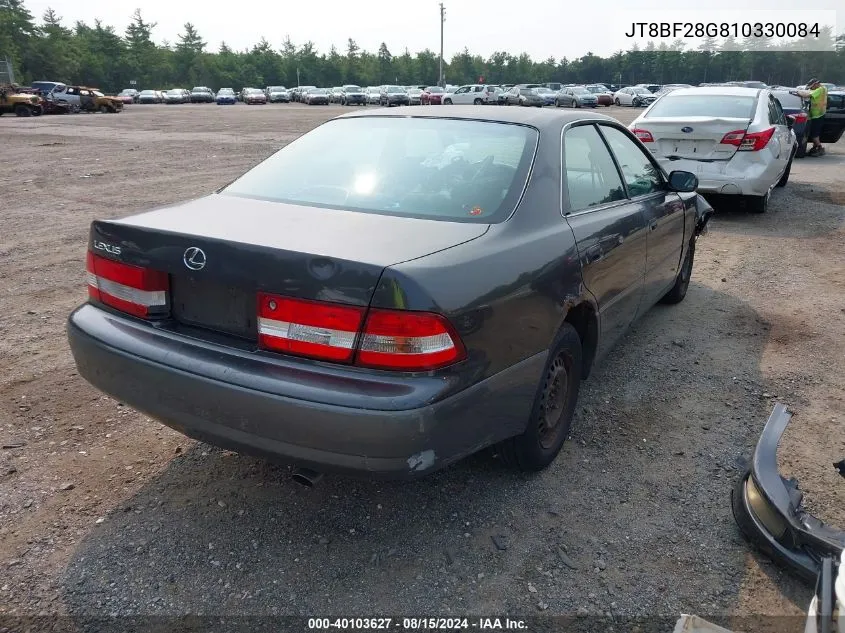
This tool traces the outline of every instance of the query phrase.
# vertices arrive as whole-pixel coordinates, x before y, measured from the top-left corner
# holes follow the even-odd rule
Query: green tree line
[[[375,53],[364,50],[350,37],[343,49],[319,53],[312,41],[297,45],[288,38],[276,45],[263,39],[247,50],[235,51],[224,42],[213,52],[192,23],[187,23],[176,42],[154,42],[155,24],[136,10],[122,33],[100,22],[67,24],[51,8],[37,21],[21,0],[0,0],[0,58],[11,58],[17,82],[52,80],[98,87],[107,91],[118,91],[135,81],[138,88],[162,89],[203,85],[213,88],[278,85],[320,85],[436,84],[439,76],[439,57],[432,51],[392,53],[384,42]],[[588,52],[578,59],[551,58],[538,62],[525,53],[496,52],[486,58],[465,49],[443,63],[447,83],[458,84],[482,80],[492,83],[544,82],[691,83],[754,79],[772,84],[799,85],[812,75],[839,84],[845,83],[845,36],[839,35],[835,52],[766,50],[766,43],[757,42],[753,51],[743,50],[743,42],[710,40],[690,51],[683,42],[637,47],[605,57]],[[822,35],[833,44],[834,37],[829,29]]]

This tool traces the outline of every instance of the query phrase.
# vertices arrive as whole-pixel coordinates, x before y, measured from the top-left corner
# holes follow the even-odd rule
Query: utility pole
[[[440,9],[440,55],[439,78],[439,85],[445,89],[445,85],[443,67],[444,43],[444,33],[445,11],[444,3],[443,5],[442,1],[439,5]]]

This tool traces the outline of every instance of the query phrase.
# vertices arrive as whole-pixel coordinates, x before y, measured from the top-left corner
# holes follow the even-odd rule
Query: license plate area
[[[171,315],[178,323],[212,330],[236,336],[253,341],[257,340],[257,302],[256,293],[247,291],[241,288],[215,283],[189,276],[175,276],[171,277]]]

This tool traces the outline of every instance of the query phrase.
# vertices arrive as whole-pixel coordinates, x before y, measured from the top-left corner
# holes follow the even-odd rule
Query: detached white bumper
[[[670,160],[656,155],[658,161],[668,173],[676,169],[695,173],[699,181],[698,193],[756,196],[765,196],[777,182],[782,174],[781,163],[771,159],[769,153],[745,152],[736,152],[730,160],[709,162],[684,159]]]

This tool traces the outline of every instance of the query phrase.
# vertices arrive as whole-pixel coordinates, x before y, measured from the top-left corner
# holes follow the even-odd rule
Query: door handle
[[[650,230],[652,231],[656,230],[658,223],[659,222],[655,219],[650,222],[649,225]]]

